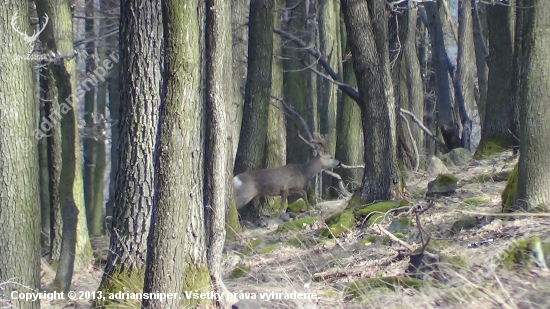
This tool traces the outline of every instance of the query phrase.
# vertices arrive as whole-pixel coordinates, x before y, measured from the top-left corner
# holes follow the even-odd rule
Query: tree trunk
[[[422,120],[424,113],[424,92],[422,82],[421,69],[417,51],[417,47],[416,43],[417,39],[416,33],[417,29],[417,8],[410,1],[408,7],[405,13],[405,25],[407,32],[403,45],[403,55],[405,63],[409,101],[409,105],[408,110],[412,112],[418,119]],[[424,154],[424,133],[417,125],[413,125],[410,119],[412,135],[418,150],[421,155]]]
[[[86,211],[86,216],[90,235],[101,235],[101,224],[99,227],[91,225],[92,221],[95,187],[94,173],[97,155],[96,150],[98,142],[93,131],[95,125],[96,105],[96,87],[91,80],[84,80],[82,83],[86,90],[84,97],[84,115],[85,127],[83,139],[83,173],[84,199]],[[87,56],[85,60],[86,62],[86,72],[92,72],[97,68],[96,59],[97,58],[95,41],[96,21],[94,11],[96,10],[94,1],[87,1],[85,9],[86,18],[85,23],[85,32],[84,36],[87,41],[85,48]]]
[[[264,21],[273,21],[273,0],[251,0],[250,8],[249,31],[248,68],[243,115],[243,119],[234,169],[234,174],[236,175],[246,171],[264,168],[268,112],[268,106],[270,98],[272,72],[273,38],[273,23]],[[254,207],[249,207],[243,212],[253,219],[258,216],[258,209]]]
[[[525,22],[529,21],[526,28],[523,46],[526,62],[529,68],[522,77],[521,92],[521,118],[520,153],[517,190],[517,203],[514,210],[529,211],[541,204],[550,205],[550,158],[548,154],[550,150],[550,105],[548,99],[550,95],[550,51],[550,2],[539,0],[523,0]]]
[[[318,23],[319,39],[320,43],[319,50],[333,69],[340,73],[338,69],[341,59],[339,58],[341,45],[339,38],[339,23],[340,13],[338,2],[331,0],[320,0],[318,5],[319,7]],[[333,155],[335,154],[337,141],[337,98],[337,86],[325,78],[318,78],[318,102],[319,124],[319,133],[326,135],[327,147],[326,151]],[[332,177],[323,173],[322,192],[325,193],[328,188],[332,183]]]
[[[0,141],[0,173],[2,180],[0,184],[0,241],[2,245],[0,252],[0,281],[2,285],[0,292],[0,299],[6,301],[15,308],[39,308],[40,303],[13,298],[11,292],[22,291],[21,286],[36,290],[40,290],[40,205],[40,194],[38,184],[38,156],[37,141],[33,136],[33,130],[36,126],[38,111],[34,99],[32,62],[28,60],[16,59],[17,56],[28,56],[29,52],[23,36],[14,31],[10,23],[14,13],[18,13],[17,27],[21,32],[30,33],[29,26],[28,5],[26,1],[10,1],[0,6],[0,32],[3,36],[3,46],[0,50],[0,107],[2,114],[0,121],[0,130],[2,134]]]
[[[228,118],[232,124],[233,130],[231,134],[232,138],[233,152],[232,157],[234,157],[237,151],[243,113],[244,91],[247,76],[248,34],[248,16],[249,0],[231,0],[231,18],[232,40],[232,75],[233,79],[232,98],[232,107],[230,110],[230,118]]]
[[[462,143],[464,148],[471,150],[471,144],[472,118],[475,107],[475,97],[474,93],[475,89],[475,53],[473,35],[473,28],[471,0],[459,0],[459,8],[458,12],[459,20],[458,37],[459,35],[458,48],[457,69],[456,73],[458,80],[459,90],[464,104],[459,106],[460,114],[462,125]]]
[[[76,62],[74,55],[72,39],[72,30],[71,9],[69,3],[65,0],[55,1],[36,1],[38,16],[46,15],[53,17],[42,33],[41,37],[47,48],[57,56],[64,59],[50,64],[58,92],[59,109],[53,123],[60,121],[61,125],[62,168],[61,169],[59,189],[59,198],[62,210],[63,222],[61,252],[57,273],[52,288],[54,290],[68,290],[71,282],[73,269],[82,267],[89,264],[92,258],[92,252],[90,244],[86,219],[83,191],[82,162],[76,111],[75,109],[79,100],[85,92],[83,86],[76,87]]]
[[[205,54],[206,70],[206,94],[205,98],[206,114],[206,131],[207,141],[205,147],[206,156],[204,193],[205,197],[205,222],[207,233],[207,259],[214,292],[227,294],[227,290],[223,284],[221,271],[222,255],[226,235],[225,220],[226,209],[231,200],[233,190],[231,172],[233,168],[232,153],[233,147],[231,141],[228,137],[232,136],[231,124],[226,117],[232,108],[230,101],[233,96],[231,75],[225,74],[231,69],[230,65],[232,57],[230,23],[230,2],[223,0],[207,0],[206,5],[206,50]],[[219,306],[227,308],[226,298],[216,299]],[[192,57],[192,53],[188,52],[189,56],[184,53],[183,58]],[[201,207],[202,203],[197,203],[196,207]],[[187,25],[188,29],[193,25]]]
[[[265,167],[269,168],[282,166],[286,164],[286,124],[284,110],[282,103],[271,98],[268,110],[267,137],[266,144],[266,156]],[[278,98],[283,98],[283,75],[282,42],[281,37],[277,34],[273,33],[273,53],[271,94]],[[280,205],[280,198],[274,197],[265,198],[265,202],[271,210],[277,210]],[[280,29],[282,25],[281,12],[273,15],[274,28]],[[274,7],[284,7],[284,0],[275,0]]]
[[[363,164],[363,152],[364,150],[362,137],[361,110],[358,103],[346,95],[342,96],[341,110],[338,114],[337,134],[338,136],[335,157],[342,162],[349,165],[354,165]],[[355,75],[353,68],[353,63],[347,39],[345,26],[341,26],[342,45],[346,46],[344,63],[343,68],[343,82],[353,87],[357,86]],[[359,169],[342,169],[340,172],[342,179],[353,187],[359,187],[361,182],[363,171]]]
[[[491,99],[487,101],[484,123],[482,130],[481,140],[475,155],[478,159],[489,157],[495,153],[506,150],[510,146],[517,145],[517,141],[513,134],[510,130],[512,126],[513,118],[513,112],[511,82],[513,70],[510,69],[513,62],[513,23],[511,9],[508,5],[487,5],[487,18],[489,39],[488,76],[488,82],[487,97]]]
[[[155,154],[161,94],[163,58],[162,52],[163,36],[162,10],[160,1],[134,1],[126,0],[121,2],[120,35],[120,85],[121,103],[119,126],[119,140],[118,144],[119,158],[116,168],[115,193],[115,200],[113,212],[113,227],[111,232],[110,251],[99,290],[106,292],[121,290],[122,286],[131,288],[133,292],[140,292],[142,288],[148,237],[154,197],[156,193],[155,182]]]
[[[447,147],[450,149],[461,147],[461,143],[457,125],[453,117],[453,106],[449,82],[449,77],[447,67],[447,58],[441,20],[439,11],[440,1],[436,2],[427,2],[424,4],[429,24],[429,29],[432,52],[432,64],[435,75],[435,90],[437,101],[437,115],[438,126]]]
[[[163,101],[160,113],[159,150],[156,162],[157,176],[157,186],[153,218],[149,244],[144,292],[163,292],[176,291],[180,293],[193,290],[205,292],[210,290],[210,278],[204,258],[195,261],[190,252],[197,249],[202,251],[202,256],[206,257],[206,245],[204,241],[197,243],[188,242],[192,233],[188,226],[195,224],[204,225],[204,221],[191,221],[190,210],[195,209],[202,213],[203,203],[203,163],[201,150],[204,142],[201,132],[203,112],[199,95],[200,78],[199,73],[199,32],[197,14],[197,2],[187,3],[181,0],[169,0],[164,3],[165,32],[165,81],[162,89]],[[212,220],[211,232],[219,234],[210,239],[212,245],[219,246],[220,236],[223,244],[224,236],[223,219],[225,196],[225,179],[213,186],[216,203],[209,205],[222,213],[211,212]],[[199,302],[210,302],[183,298],[164,301],[154,300],[143,300],[144,308],[179,308],[196,307]],[[210,128],[215,127],[215,137],[210,131],[208,134],[216,145],[226,142],[226,133],[219,137],[219,126],[225,127],[225,113],[217,110],[215,122]],[[208,20],[213,8],[217,9],[215,14],[224,14],[228,9],[225,3],[206,3]],[[229,40],[229,23],[223,27],[227,33],[220,35],[225,43],[219,45],[207,39],[207,46],[224,50]],[[212,154],[214,161],[208,164],[221,165],[222,171],[225,163],[225,149],[217,149]],[[215,101],[214,105],[218,108],[222,98],[219,94],[207,91],[207,102]],[[229,83],[222,85],[216,83],[218,90],[229,96]],[[208,255],[215,258],[211,263],[219,263],[217,246],[216,252]],[[209,90],[216,81],[207,79],[207,87]],[[184,35],[188,36],[185,41],[175,39]],[[222,62],[229,64],[230,54]],[[207,73],[212,64],[207,61]],[[224,71],[222,67],[217,66],[220,72]],[[196,233],[205,232],[203,228]],[[216,60],[218,66],[222,60]]]
[[[479,3],[478,5],[475,0],[471,0],[471,5],[473,9],[474,44],[475,50],[476,64],[479,93],[479,98],[476,100],[480,119],[480,123],[483,128],[484,121],[487,102],[488,67],[487,64],[487,32],[486,34],[487,25],[485,15],[485,4]]]
[[[361,99],[361,111],[365,151],[364,155],[365,169],[360,192],[362,199],[368,202],[376,200],[387,200],[395,197],[394,190],[398,183],[398,176],[396,166],[396,135],[395,103],[389,68],[387,20],[385,16],[384,3],[375,1],[369,3],[357,0],[341,1],[348,38],[354,62],[354,67]]]

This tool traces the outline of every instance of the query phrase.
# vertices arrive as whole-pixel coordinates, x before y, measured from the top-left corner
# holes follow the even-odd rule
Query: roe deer
[[[289,194],[297,193],[301,194],[309,211],[310,207],[308,202],[306,193],[303,189],[307,182],[316,175],[325,170],[339,167],[341,163],[328,154],[319,154],[307,163],[301,165],[295,164],[291,164],[275,168],[248,171],[240,174],[233,178],[237,210],[242,207],[256,197],[281,196],[281,200],[280,213],[282,213]]]

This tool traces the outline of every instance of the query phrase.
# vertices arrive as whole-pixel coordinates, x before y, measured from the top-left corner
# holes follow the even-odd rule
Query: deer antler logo
[[[35,43],[35,42],[40,34],[45,28],[49,20],[49,18],[47,14],[45,14],[44,21],[42,28],[38,30],[34,30],[32,36],[28,36],[25,32],[19,30],[16,25],[16,21],[18,18],[18,13],[16,12],[12,17],[11,21],[11,25],[14,30],[18,33],[23,36],[25,42],[27,43],[28,47],[28,53],[30,54],[34,51]]]

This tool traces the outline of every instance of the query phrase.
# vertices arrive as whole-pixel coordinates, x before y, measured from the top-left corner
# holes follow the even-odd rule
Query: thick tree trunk
[[[188,225],[198,224],[204,227],[204,221],[193,221],[190,214],[197,210],[202,214],[203,202],[203,163],[201,151],[204,142],[201,132],[203,112],[199,95],[200,78],[199,73],[199,34],[197,10],[198,2],[186,3],[182,0],[169,0],[164,3],[165,21],[164,39],[165,49],[165,81],[162,90],[162,108],[160,112],[159,149],[156,161],[157,177],[157,186],[153,219],[151,228],[144,289],[145,292],[163,292],[176,291],[180,293],[196,289],[202,291],[210,290],[210,277],[205,263],[206,245],[204,241],[198,243],[188,242],[193,231],[189,230]],[[218,234],[224,232],[223,223],[225,192],[222,187],[226,185],[224,180],[213,186],[215,202],[208,205],[217,211],[211,213],[212,231]],[[210,302],[183,298],[164,301],[154,300],[143,300],[144,308],[179,308],[196,307],[199,302]],[[223,172],[225,161],[225,149],[216,149],[210,164],[220,165]],[[209,262],[216,264],[220,262],[217,254],[220,238],[223,244],[224,235],[214,235],[210,240],[216,251],[208,255],[217,259]],[[214,7],[217,14],[228,10],[225,4],[208,2],[206,6],[209,14]],[[218,111],[214,122],[210,128],[225,127],[225,113]],[[226,135],[216,130],[216,135],[212,136],[212,130],[208,133],[215,145],[226,142]],[[215,106],[220,104],[220,93],[211,93],[207,91],[207,102],[215,101]],[[202,258],[196,261],[190,253],[197,249],[202,250]],[[230,27],[228,22],[223,28],[228,32],[221,36],[228,44]],[[207,47],[224,49],[224,46],[213,46],[208,43],[214,43],[207,38]],[[213,81],[207,78],[207,88],[210,89]],[[225,86],[217,91],[229,90],[229,82]],[[184,41],[175,39],[184,35],[188,38]],[[199,235],[205,232],[203,228],[195,231]],[[230,53],[223,62],[229,64]],[[212,64],[207,62],[206,72]],[[183,63],[190,64],[182,67]],[[224,92],[229,96],[231,92]]]
[[[510,6],[497,4],[497,5],[487,5],[487,18],[489,39],[488,76],[488,82],[487,97],[491,99],[487,101],[481,140],[475,155],[477,159],[488,157],[495,153],[503,151],[509,147],[518,144],[514,132],[510,132],[513,122],[513,117],[514,108],[511,100],[512,96],[511,83],[513,70],[510,69],[513,63],[513,16]]]
[[[113,225],[111,233],[110,252],[99,290],[109,292],[122,286],[140,291],[143,278],[147,251],[147,238],[149,233],[153,202],[156,193],[155,182],[156,175],[155,166],[155,152],[161,95],[163,58],[162,52],[163,36],[163,21],[160,1],[125,1],[121,1],[120,36],[120,85],[121,103],[119,126],[119,140],[118,144],[119,158],[116,168],[115,193],[115,200],[113,212]]]
[[[395,135],[396,125],[395,104],[389,68],[387,21],[385,16],[384,3],[375,1],[369,3],[357,0],[347,0],[341,2],[351,51],[353,56],[354,67],[361,99],[361,110],[365,151],[364,155],[365,163],[365,169],[360,194],[364,201],[387,200],[395,197],[394,190],[398,183],[398,176],[396,166],[396,144]]]
[[[40,205],[40,194],[38,186],[38,156],[37,141],[33,135],[33,130],[36,126],[38,111],[34,99],[32,61],[16,59],[19,55],[24,57],[29,54],[28,47],[22,36],[15,31],[10,24],[15,12],[18,13],[17,28],[24,33],[32,33],[29,29],[28,5],[26,1],[4,1],[0,7],[0,31],[3,37],[3,46],[0,50],[0,107],[2,113],[0,120],[0,130],[2,134],[0,141],[0,213],[0,242],[2,246],[0,252],[0,281],[2,285],[0,292],[0,302],[7,301],[4,305],[13,306],[13,308],[39,308],[40,303],[12,298],[12,292],[22,291],[21,286],[36,290],[40,290]]]
[[[338,114],[337,134],[338,136],[335,157],[342,162],[349,165],[354,165],[363,164],[363,153],[364,149],[362,136],[361,111],[359,104],[347,95],[342,96],[341,110]],[[341,27],[342,35],[342,45],[346,46],[345,57],[346,59],[343,66],[343,82],[353,87],[357,86],[355,75],[353,68],[353,61],[347,40],[346,30],[344,26]],[[363,171],[359,169],[343,169],[339,172],[345,183],[349,184],[353,187],[359,187],[361,182]]]
[[[524,0],[523,4],[526,11],[523,12],[525,20],[530,22],[526,28],[523,46],[523,52],[529,68],[523,76],[520,93],[521,114],[520,157],[519,161],[516,210],[530,210],[541,204],[550,205],[550,158],[549,154],[550,150],[550,105],[548,99],[550,95],[550,37],[549,33],[550,27],[550,2],[542,0]]]
[[[271,98],[268,110],[267,139],[266,142],[266,157],[265,166],[268,168],[282,166],[286,164],[286,124],[284,110],[282,103]],[[283,98],[283,71],[282,48],[282,38],[277,34],[273,33],[273,53],[271,94],[278,98]],[[274,197],[266,198],[265,203],[272,209],[276,208],[277,210],[280,205],[280,198]],[[282,25],[282,19],[279,12],[273,15],[274,28],[280,29]],[[284,7],[285,4],[283,0],[275,0],[275,7]]]
[[[273,23],[264,21],[273,21],[273,0],[252,0],[250,6],[248,62],[248,68],[243,115],[243,119],[234,169],[234,174],[236,175],[246,171],[264,168],[267,130],[268,106],[270,98],[272,71],[273,45]],[[243,211],[251,218],[257,217],[259,210],[255,207],[248,207]]]

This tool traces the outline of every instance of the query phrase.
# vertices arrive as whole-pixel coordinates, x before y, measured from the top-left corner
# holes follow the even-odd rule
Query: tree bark
[[[231,69],[230,65],[232,57],[230,23],[230,3],[225,0],[206,0],[206,58],[206,94],[205,98],[206,114],[206,131],[207,141],[205,147],[206,160],[204,196],[205,204],[205,222],[207,233],[207,259],[214,292],[228,294],[222,279],[221,267],[222,261],[222,254],[226,236],[225,221],[226,208],[230,203],[232,195],[233,146],[230,138],[232,134],[231,123],[226,119],[233,107],[230,103],[233,96],[231,75],[225,74]],[[224,308],[230,306],[226,303],[227,298],[223,297],[215,300],[220,307]],[[192,57],[191,53],[182,57]],[[200,207],[202,203],[198,203],[195,207]]]
[[[198,249],[202,251],[202,257],[206,256],[206,243],[203,241],[198,244],[189,241],[193,232],[187,226],[195,224],[204,225],[204,214],[201,221],[196,221],[191,217],[192,209],[202,212],[203,204],[203,163],[201,150],[204,141],[201,132],[203,118],[202,101],[199,95],[200,78],[199,73],[199,29],[197,11],[198,1],[168,0],[163,4],[164,22],[165,81],[161,93],[161,102],[158,156],[156,160],[157,186],[147,259],[144,292],[181,292],[193,290],[210,291],[210,278],[204,258],[196,261],[189,252]],[[183,308],[196,307],[199,302],[211,302],[183,298],[163,301],[155,300],[143,300],[143,307],[148,308]],[[224,12],[224,4],[211,2],[206,5],[208,12],[215,7],[216,14]],[[222,218],[211,218],[216,226],[212,226],[212,231],[220,233],[219,225],[224,223],[222,214]],[[213,164],[225,164],[225,151],[215,153],[218,157]],[[224,119],[217,118],[213,127],[224,126]],[[224,203],[225,195],[223,190],[217,193]],[[223,206],[210,204],[211,207],[224,211]],[[224,36],[225,40],[229,42],[229,32]],[[187,40],[176,40],[185,35]],[[213,142],[217,144],[220,137],[216,137]],[[226,57],[225,63],[229,64],[230,57]],[[210,98],[211,93],[207,93],[207,103]],[[196,233],[205,232],[203,227]],[[228,84],[221,91],[229,89]],[[219,242],[219,234],[214,243]],[[207,72],[210,65],[207,60]],[[230,29],[227,22],[226,31]],[[207,79],[207,85],[212,82]]]
[[[270,98],[272,71],[273,45],[273,23],[264,21],[273,21],[273,0],[251,0],[250,9],[249,29],[248,68],[243,115],[243,119],[234,169],[234,175],[250,170],[264,169],[268,111],[268,106]],[[253,218],[257,217],[259,210],[255,207],[249,207],[242,212]]]
[[[527,68],[522,78],[521,91],[521,117],[520,154],[518,174],[517,197],[517,202],[514,210],[528,211],[541,204],[550,205],[550,193],[548,189],[550,185],[550,158],[548,154],[550,150],[550,105],[548,99],[550,95],[550,37],[549,33],[550,27],[550,2],[539,0],[523,0],[525,18],[527,22],[523,46]]]
[[[82,86],[76,88],[76,61],[74,57],[72,38],[73,25],[72,25],[70,4],[65,0],[58,0],[54,1],[36,1],[38,16],[48,15],[52,17],[42,33],[41,38],[47,48],[58,60],[50,64],[58,92],[59,111],[55,111],[58,117],[53,122],[61,122],[61,131],[62,163],[59,188],[59,199],[62,211],[63,229],[62,228],[61,252],[55,280],[52,286],[52,290],[69,290],[71,282],[73,269],[82,267],[89,264],[92,258],[92,252],[88,233],[83,192],[82,160],[77,120],[76,107],[79,100],[85,92]]]
[[[19,55],[24,57],[29,55],[28,48],[23,36],[19,34],[11,27],[10,22],[15,13],[18,13],[17,28],[24,33],[30,33],[28,9],[27,1],[4,1],[0,8],[0,32],[3,36],[3,46],[0,50],[0,108],[2,115],[0,119],[0,130],[2,134],[0,141],[0,211],[0,243],[2,247],[0,251],[0,280],[3,284],[0,290],[0,302],[7,301],[7,305],[16,308],[39,308],[39,303],[12,298],[12,291],[21,291],[21,285],[34,290],[40,290],[40,205],[40,198],[38,174],[38,156],[37,141],[32,134],[37,122],[38,111],[34,99],[32,61],[16,59]]]
[[[487,15],[489,47],[488,67],[489,71],[488,76],[488,82],[487,97],[491,99],[487,101],[485,113],[484,124],[482,127],[481,140],[475,155],[478,159],[488,157],[495,153],[503,151],[510,146],[517,145],[517,141],[513,134],[510,130],[512,126],[513,118],[513,110],[511,84],[513,70],[510,69],[513,62],[513,23],[510,5],[487,5]]]
[[[119,285],[137,289],[134,293],[141,291],[147,248],[147,238],[149,233],[153,202],[156,193],[155,182],[155,154],[161,94],[163,61],[162,47],[163,41],[163,19],[160,1],[136,1],[126,0],[121,2],[120,35],[120,87],[121,101],[118,150],[119,158],[116,168],[115,193],[115,200],[113,212],[113,227],[111,232],[110,251],[99,290],[108,292],[112,289],[116,290]],[[138,284],[127,281],[136,280]]]
[[[459,0],[459,8],[458,12],[459,20],[458,37],[459,35],[458,47],[457,70],[456,72],[458,80],[459,89],[464,104],[459,106],[460,114],[462,125],[462,143],[464,148],[471,150],[471,144],[472,118],[475,107],[475,97],[474,93],[475,89],[475,52],[473,34],[473,28],[471,0]]]
[[[486,40],[487,36],[486,29],[487,31],[487,25],[485,15],[485,4],[479,3],[478,5],[475,0],[471,0],[471,5],[473,10],[474,38],[475,57],[477,73],[479,96],[476,100],[477,104],[481,127],[483,127],[487,102],[488,67],[487,64],[487,44]]]
[[[453,117],[453,106],[449,82],[449,77],[447,67],[447,57],[441,20],[439,10],[439,1],[435,2],[427,2],[424,4],[428,20],[432,52],[432,63],[435,75],[435,90],[437,101],[437,115],[438,126],[447,147],[450,149],[461,147],[461,143],[457,125]]]
[[[389,68],[387,21],[385,17],[384,3],[374,1],[369,3],[357,0],[347,0],[341,2],[349,42],[354,62],[354,68],[361,99],[361,111],[365,151],[364,155],[365,169],[360,191],[361,197],[364,201],[387,200],[395,197],[394,190],[398,183],[398,176],[396,166],[396,144],[395,135],[396,125],[395,104]]]

